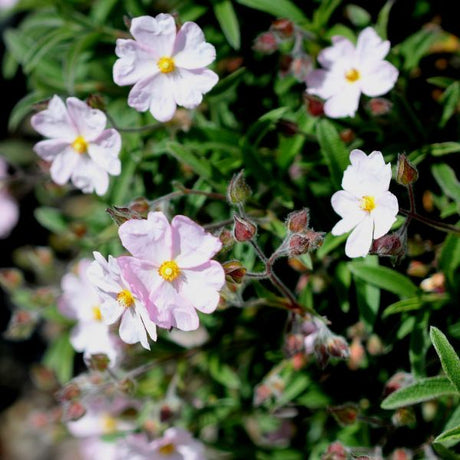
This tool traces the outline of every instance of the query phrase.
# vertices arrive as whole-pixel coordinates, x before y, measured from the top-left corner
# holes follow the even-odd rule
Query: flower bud
[[[392,102],[387,99],[383,98],[371,98],[367,104],[367,107],[371,114],[375,116],[380,116],[385,115],[391,111],[393,105]]]
[[[67,401],[75,400],[79,398],[81,395],[81,390],[79,386],[79,385],[74,382],[71,382],[67,384],[56,393],[56,399],[62,402]]]
[[[136,386],[136,381],[130,378],[123,378],[118,384],[118,389],[122,392],[128,394],[133,394],[135,390]]]
[[[149,203],[146,198],[142,197],[139,197],[135,199],[129,204],[129,210],[136,214],[140,215],[141,216],[146,217],[150,209],[150,207]]]
[[[325,453],[322,455],[321,460],[347,460],[349,457],[348,449],[341,443],[338,440],[329,445]]]
[[[306,208],[300,210],[291,212],[288,216],[286,224],[289,231],[293,233],[298,233],[302,232],[307,229],[309,221],[309,210]]]
[[[351,129],[348,128],[343,130],[339,133],[340,138],[343,142],[348,144],[352,142],[355,138],[355,132]]]
[[[293,22],[287,19],[281,18],[282,19],[277,19],[273,21],[271,26],[270,29],[275,32],[281,37],[279,38],[288,38],[292,36],[294,32],[294,26]]]
[[[110,216],[115,223],[119,226],[125,222],[131,219],[142,219],[142,216],[135,211],[128,208],[122,207],[113,206],[112,208],[107,208],[106,211]]]
[[[295,233],[289,237],[288,246],[289,256],[296,256],[304,254],[311,250],[315,250],[322,245],[324,238],[324,232],[316,232],[309,230],[302,233]]]
[[[278,43],[275,34],[272,32],[266,32],[257,36],[254,42],[253,46],[253,50],[265,54],[271,54],[278,50]]]
[[[412,383],[413,383],[414,379],[412,375],[408,373],[402,372],[398,372],[392,376],[385,385],[383,393],[383,397],[387,397],[390,394]]]
[[[76,401],[72,401],[64,406],[63,410],[62,419],[63,422],[75,421],[83,417],[86,413],[86,408],[80,402]]]
[[[241,170],[239,173],[234,175],[231,180],[228,186],[227,191],[227,198],[230,204],[241,204],[245,202],[251,195],[251,190],[244,178],[244,170]]]
[[[304,93],[304,102],[306,107],[309,114],[315,117],[318,117],[324,114],[324,103],[321,99],[316,96],[311,95],[306,93]]]
[[[104,111],[105,111],[106,107],[106,105],[101,95],[97,94],[90,94],[86,100],[86,102],[91,108],[98,109]]]
[[[349,403],[342,405],[328,408],[328,412],[331,413],[338,423],[342,426],[350,425],[356,422],[359,412],[358,406],[352,403]]]
[[[108,367],[110,363],[110,359],[109,358],[106,354],[102,353],[98,353],[96,354],[92,354],[88,360],[87,359],[87,364],[90,369],[98,371],[105,371]]]
[[[350,353],[348,344],[344,338],[340,336],[336,335],[331,335],[326,342],[327,351],[331,357],[342,359],[347,359]]]
[[[39,317],[37,313],[23,309],[16,309],[13,313],[7,328],[3,333],[3,337],[9,340],[25,340],[29,338],[35,330]]]
[[[376,254],[379,256],[394,256],[398,258],[402,258],[406,254],[407,250],[407,245],[405,236],[406,235],[402,236],[397,232],[385,235],[373,241],[370,251],[370,254]]]
[[[234,214],[234,226],[233,233],[235,240],[239,242],[243,242],[251,240],[255,235],[257,231],[256,225],[246,219],[240,217]]]
[[[416,168],[407,158],[404,154],[398,154],[398,158],[396,179],[398,183],[405,186],[413,184],[418,178],[418,172]]]
[[[234,246],[235,240],[231,231],[227,229],[222,229],[218,236],[218,237],[222,244],[222,247],[220,251],[221,254],[227,252]]]
[[[175,414],[173,409],[169,406],[169,405],[165,404],[161,407],[160,412],[160,421],[163,423],[168,422],[173,418]]]
[[[241,283],[247,271],[245,267],[239,261],[235,260],[231,260],[226,262],[222,264],[227,281],[233,282],[238,284],[242,284]]]
[[[407,449],[403,448],[396,448],[391,454],[389,458],[389,460],[411,460],[413,459],[413,455],[411,451]]]
[[[396,410],[392,417],[392,422],[396,427],[405,426],[413,426],[416,421],[414,410],[412,407],[403,407]]]
[[[21,271],[15,268],[2,268],[0,271],[0,286],[6,290],[10,292],[19,287],[23,284],[24,279],[23,275]]]

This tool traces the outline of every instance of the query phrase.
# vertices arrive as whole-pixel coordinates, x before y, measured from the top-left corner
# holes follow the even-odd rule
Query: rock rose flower
[[[6,187],[5,182],[8,178],[6,162],[0,157],[0,213],[1,217],[0,222],[0,238],[4,238],[8,237],[11,231],[17,223],[19,216],[19,211],[17,203],[11,196]]]
[[[38,142],[34,147],[34,151],[45,160],[52,162],[50,171],[52,179],[61,186],[70,180],[73,184],[85,193],[91,193],[95,191],[98,195],[102,195],[107,191],[109,183],[109,175],[120,175],[121,165],[118,157],[121,147],[121,136],[115,129],[105,129],[106,123],[106,115],[101,111],[90,107],[84,102],[70,96],[65,103],[56,95],[49,101],[48,108],[32,116],[31,123],[34,129],[49,139]]]
[[[155,119],[165,122],[172,118],[178,105],[192,110],[202,102],[202,95],[208,92],[218,82],[218,76],[206,67],[215,60],[215,48],[210,44],[205,42],[204,34],[198,25],[192,22],[185,22],[177,33],[174,18],[168,14],[159,14],[154,18],[147,15],[132,19],[130,31],[134,39],[116,39],[116,53],[119,58],[113,67],[113,76],[115,83],[121,86],[134,85],[129,94],[128,105],[141,112],[149,110]]]
[[[390,42],[381,40],[374,30],[368,27],[360,33],[355,47],[347,38],[335,35],[332,39],[333,46],[324,49],[318,56],[318,61],[325,68],[312,71],[306,77],[307,93],[316,95],[326,100],[324,107],[324,111],[327,116],[334,118],[353,116],[357,110],[361,93],[371,97],[383,95],[393,88],[398,76],[398,71],[392,64],[383,60],[390,50]]]
[[[347,256],[353,258],[367,255],[373,240],[381,237],[387,233],[395,221],[398,210],[398,202],[396,196],[388,191],[392,173],[390,163],[385,163],[381,152],[374,151],[368,156],[360,150],[355,149],[350,154],[351,165],[345,170],[342,181],[342,190],[335,193],[331,199],[332,207],[342,218],[332,229],[332,235],[340,235],[352,231],[347,240],[345,250]]]
[[[145,349],[150,349],[147,336],[147,332],[152,340],[156,340],[156,326],[150,319],[144,303],[139,299],[143,298],[148,302],[148,294],[141,284],[131,286],[125,280],[118,264],[117,260],[110,256],[107,262],[100,253],[94,252],[95,261],[92,262],[87,273],[89,279],[96,289],[101,299],[101,312],[103,321],[107,324],[112,324],[121,318],[119,333],[122,340],[127,343],[131,344],[139,342]]]
[[[134,257],[127,256],[118,258],[119,264],[126,280],[132,286],[142,285],[149,294],[150,302],[147,307],[151,320],[160,327],[168,329],[174,327],[185,331],[196,330],[200,324],[196,310],[209,314],[215,310],[220,299],[219,292],[225,281],[224,270],[219,263],[211,259],[221,248],[220,240],[208,233],[200,226],[185,216],[175,216],[170,225],[163,212],[149,212],[147,219],[137,220],[130,220],[121,225],[119,229],[120,238],[124,246]]]

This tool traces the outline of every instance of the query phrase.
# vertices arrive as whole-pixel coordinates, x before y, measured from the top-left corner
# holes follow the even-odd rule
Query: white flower
[[[144,302],[148,300],[148,293],[143,289],[141,285],[129,285],[124,278],[116,259],[109,255],[108,263],[99,252],[94,252],[95,261],[92,262],[88,270],[87,274],[90,281],[95,287],[101,299],[101,310],[103,321],[107,324],[112,324],[121,318],[119,333],[122,340],[127,343],[131,344],[140,342],[144,348],[150,349],[146,332],[147,331],[152,340],[156,340],[156,326],[150,319],[146,308]]]
[[[8,237],[11,231],[17,223],[19,218],[19,208],[17,203],[10,194],[5,184],[8,181],[7,164],[0,156],[0,217],[1,215],[0,224],[0,239]]]
[[[314,70],[307,75],[307,92],[325,99],[324,111],[327,116],[334,118],[353,116],[357,110],[361,93],[371,97],[383,95],[393,88],[398,76],[398,70],[391,64],[383,59],[390,50],[390,42],[381,40],[372,28],[368,27],[359,34],[356,46],[343,36],[334,36],[332,40],[333,46],[324,49],[318,56],[318,60],[324,69]]]
[[[121,170],[121,165],[118,157],[121,147],[121,136],[115,129],[105,129],[106,123],[106,115],[101,111],[90,107],[85,103],[74,97],[67,98],[66,104],[56,95],[49,101],[48,108],[32,116],[31,123],[35,130],[49,139],[38,142],[34,147],[34,151],[45,160],[52,162],[50,171],[52,179],[61,186],[71,180],[74,185],[85,193],[90,193],[94,191],[99,195],[103,195],[107,191],[109,183],[108,174],[119,175]]]
[[[166,14],[159,14],[154,18],[147,15],[132,19],[130,31],[134,39],[117,39],[116,53],[119,58],[113,67],[113,76],[115,83],[121,86],[134,85],[129,94],[128,105],[141,112],[149,110],[156,119],[162,122],[168,121],[173,117],[177,104],[191,110],[201,103],[203,94],[207,93],[218,82],[218,76],[206,67],[215,60],[215,48],[210,44],[205,42],[204,34],[198,25],[192,22],[185,22],[177,33],[173,16]]]
[[[353,258],[367,255],[373,240],[381,237],[387,233],[395,221],[398,210],[398,202],[396,196],[388,191],[392,173],[390,163],[386,164],[380,151],[374,151],[368,156],[360,150],[355,149],[350,154],[351,165],[345,170],[342,181],[343,190],[335,193],[331,198],[332,208],[343,218],[332,229],[332,235],[340,235],[352,231],[347,240],[345,250],[347,256]]]

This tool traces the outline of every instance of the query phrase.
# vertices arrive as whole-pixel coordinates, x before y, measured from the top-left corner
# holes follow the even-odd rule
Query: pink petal
[[[150,92],[149,109],[154,118],[161,122],[166,122],[172,119],[176,110],[176,103],[174,99],[174,88],[175,72],[171,74],[158,74],[153,80],[153,84],[150,88]]]
[[[51,166],[50,171],[51,176],[54,182],[61,185],[67,183],[81,159],[79,155],[69,146],[68,146],[66,150],[62,153],[56,156]]]
[[[152,95],[154,88],[157,83],[157,78],[159,77],[159,73],[152,76],[138,81],[133,87],[130,91],[128,98],[128,106],[135,108],[138,112],[143,112],[147,111],[150,107],[152,100]]]
[[[345,90],[335,94],[327,100],[324,106],[324,111],[326,115],[332,118],[340,118],[350,116],[354,116],[358,108],[360,96],[360,91],[358,86],[353,84],[353,86],[349,85],[349,87]]]
[[[69,115],[79,134],[81,136],[87,141],[92,141],[100,135],[106,126],[106,115],[100,110],[91,108],[84,102],[74,97],[69,97],[66,102]]]
[[[82,157],[72,174],[71,179],[74,185],[85,193],[91,193],[94,191],[99,195],[105,194],[108,188],[109,180],[107,172],[94,163],[89,157]]]
[[[324,99],[328,99],[337,93],[337,88],[344,82],[339,81],[335,78],[333,73],[322,69],[318,69],[312,71],[308,73],[306,79],[307,89],[307,93],[311,94],[316,95]]]
[[[200,27],[196,24],[192,22],[187,22],[183,24],[178,33],[175,40],[173,53],[175,65],[178,67],[186,69],[197,69],[208,66],[210,64],[215,60],[216,52],[214,46],[205,42],[205,37]]]
[[[393,88],[398,77],[398,70],[393,65],[386,61],[382,61],[371,68],[366,69],[363,73],[362,79],[360,83],[361,89],[364,94],[371,97],[379,96],[385,94]]]
[[[373,28],[368,27],[359,34],[356,47],[356,54],[359,60],[364,64],[368,64],[368,63],[382,60],[388,54],[390,47],[390,43],[388,40],[384,41],[379,37]]]
[[[158,268],[164,261],[173,260],[172,247],[172,239],[171,228],[168,221],[162,212],[149,212],[147,219],[132,219],[122,224],[119,229],[119,235],[124,247],[134,256],[149,262],[154,266]]]
[[[184,270],[184,281],[180,284],[179,291],[180,295],[185,298],[197,309],[205,313],[210,313],[215,310],[219,302],[220,297],[219,292],[225,284],[225,275],[221,264],[215,261],[210,261],[201,266],[191,269]]]
[[[16,201],[11,198],[5,191],[0,191],[0,217],[1,215],[0,224],[0,238],[5,238],[9,235],[11,231],[16,225],[19,218],[19,209]]]
[[[151,51],[147,50],[141,46],[134,40],[117,39],[115,52],[119,58],[115,63],[113,69],[113,78],[115,83],[120,86],[131,85],[140,80],[150,77],[159,72],[158,67],[154,64],[157,60]]]
[[[156,341],[157,339],[156,325],[151,320],[147,311],[145,307],[141,305],[137,306],[136,305],[137,310],[145,328],[148,334],[152,340]]]
[[[148,346],[148,342],[144,326],[140,318],[136,313],[135,309],[128,308],[123,315],[121,321],[120,325],[119,332],[120,337],[125,343],[132,344],[139,342]]]
[[[106,129],[96,139],[89,144],[88,149],[88,153],[92,160],[111,175],[119,175],[121,171],[121,164],[118,156],[121,149],[121,135],[114,129]]]
[[[362,257],[367,255],[371,246],[373,233],[373,225],[374,225],[372,217],[368,214],[361,222],[352,232],[349,236],[346,243],[345,250],[346,255],[351,258]]]
[[[156,59],[166,56],[171,57],[172,55],[174,43],[176,35],[176,27],[174,19],[170,14],[159,14],[154,18],[147,16],[141,16],[132,20],[130,31],[134,38],[154,55]]]
[[[173,248],[173,258],[181,269],[197,267],[207,262],[220,250],[222,245],[219,239],[207,232],[200,226],[187,217],[178,215],[174,217],[171,224]]]
[[[47,161],[51,161],[58,155],[62,153],[65,149],[69,147],[69,141],[61,139],[49,139],[38,142],[34,145],[33,150],[42,158]]]
[[[210,91],[218,81],[218,76],[210,70],[206,69],[189,70],[181,69],[180,71],[179,78],[175,78],[173,88],[175,101],[177,104],[189,109],[192,109],[198,106],[202,101],[202,95]]]
[[[42,135],[49,138],[67,140],[70,144],[78,135],[78,133],[70,118],[64,103],[56,94],[50,101],[48,105],[48,108],[32,116],[31,123],[34,129]]]

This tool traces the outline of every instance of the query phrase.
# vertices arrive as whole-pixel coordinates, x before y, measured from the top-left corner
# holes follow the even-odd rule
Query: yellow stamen
[[[71,145],[74,150],[78,153],[81,154],[86,153],[88,148],[88,144],[86,140],[81,136],[78,136],[73,142]]]
[[[160,72],[165,73],[169,73],[174,71],[175,69],[175,64],[173,59],[169,57],[164,56],[159,59],[157,63],[158,69],[159,67]]]
[[[353,68],[352,68],[345,73],[345,77],[348,82],[352,83],[360,79],[361,78],[360,73],[357,69]]]
[[[109,415],[104,415],[102,419],[103,431],[107,434],[112,433],[116,430],[117,426],[117,422],[115,418]]]
[[[93,308],[92,306],[93,319],[96,321],[102,321],[102,314],[100,309],[99,306],[94,306]]]
[[[176,450],[174,445],[175,444],[169,443],[162,446],[158,449],[158,452],[163,455],[169,455],[173,454]]]
[[[129,290],[123,290],[118,293],[116,298],[119,305],[128,308],[133,306],[135,301],[134,302],[134,298],[132,294]]]
[[[361,209],[362,209],[367,212],[371,212],[376,206],[375,199],[373,196],[363,196],[361,200],[361,204],[360,205]]]
[[[158,272],[161,277],[167,281],[172,281],[178,277],[180,273],[180,270],[176,262],[172,261],[166,261],[159,267]]]

